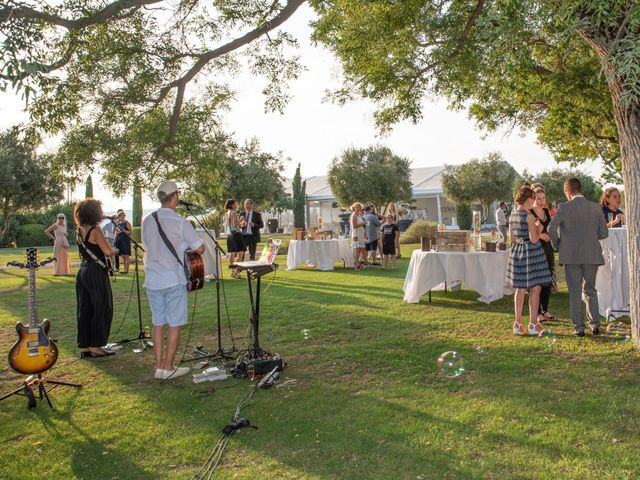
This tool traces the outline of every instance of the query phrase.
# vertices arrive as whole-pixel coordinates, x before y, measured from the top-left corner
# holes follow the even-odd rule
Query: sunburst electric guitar
[[[27,248],[27,264],[12,262],[8,265],[29,269],[29,322],[27,326],[18,321],[16,328],[19,338],[9,352],[8,359],[11,368],[21,374],[36,374],[41,373],[49,369],[55,364],[58,357],[58,350],[56,344],[47,336],[50,328],[50,322],[45,319],[38,325],[37,320],[36,285],[35,273],[37,269],[54,260],[50,258],[38,264],[36,248]]]

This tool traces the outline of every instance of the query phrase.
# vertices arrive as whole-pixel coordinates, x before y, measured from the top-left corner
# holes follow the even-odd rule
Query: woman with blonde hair
[[[360,271],[363,267],[361,260],[362,257],[366,258],[365,248],[366,244],[365,231],[365,227],[368,222],[363,219],[364,212],[363,205],[357,201],[349,208],[352,212],[350,219],[351,234],[354,259],[354,268]]]
[[[67,230],[66,217],[62,212],[57,215],[57,221],[44,231],[45,235],[54,241],[53,252],[55,260],[54,265],[54,276],[67,276],[71,274],[70,260],[68,251],[69,247],[69,242],[67,236]]]
[[[552,283],[552,279],[544,252],[540,242],[543,227],[535,218],[530,212],[533,207],[535,195],[531,187],[523,186],[519,190],[515,200],[518,206],[511,214],[509,221],[510,236],[512,243],[507,274],[507,284],[515,289],[514,300],[515,319],[512,332],[517,335],[522,335],[526,334],[522,327],[522,310],[526,293],[529,289],[529,320],[528,333],[535,336],[542,330],[538,320],[539,299],[541,287]]]
[[[624,226],[624,214],[620,207],[622,198],[619,190],[613,186],[605,190],[602,195],[600,201],[605,219],[608,228],[620,228]]]

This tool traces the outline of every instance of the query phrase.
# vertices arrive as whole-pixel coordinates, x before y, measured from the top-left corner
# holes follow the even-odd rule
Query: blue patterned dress
[[[511,229],[511,238],[512,244],[507,274],[507,284],[514,288],[530,288],[536,286],[543,286],[550,285],[553,281],[544,251],[540,242],[533,244],[530,241],[529,231],[527,221],[527,212],[524,210],[514,210],[509,219],[509,225]]]

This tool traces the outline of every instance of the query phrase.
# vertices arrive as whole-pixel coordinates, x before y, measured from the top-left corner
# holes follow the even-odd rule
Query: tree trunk
[[[631,324],[633,344],[636,349],[640,349],[640,329],[639,325],[640,305],[640,269],[636,268],[640,259],[640,194],[639,190],[640,186],[640,107],[637,103],[623,110],[615,100],[619,100],[619,90],[617,95],[612,93],[620,141],[622,166],[625,197],[625,216],[628,229],[628,247],[630,290]]]

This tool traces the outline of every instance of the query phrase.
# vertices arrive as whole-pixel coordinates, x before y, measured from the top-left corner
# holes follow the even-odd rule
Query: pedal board
[[[237,373],[235,374],[244,378],[248,376],[249,372],[253,372],[253,378],[260,378],[270,372],[276,367],[278,371],[282,371],[287,365],[277,353],[272,355],[265,355],[259,358],[255,359],[242,358],[237,360],[234,369]]]

